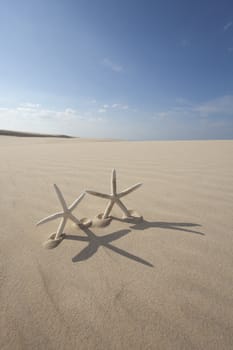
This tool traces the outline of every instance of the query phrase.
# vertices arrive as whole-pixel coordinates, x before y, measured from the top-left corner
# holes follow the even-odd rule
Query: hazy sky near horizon
[[[20,0],[1,0],[0,5],[0,129],[9,129],[55,133],[64,133],[84,137],[111,137],[131,139],[233,139],[233,0],[143,0]]]

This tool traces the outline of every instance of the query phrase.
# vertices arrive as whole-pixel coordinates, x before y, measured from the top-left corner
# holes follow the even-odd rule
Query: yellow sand
[[[233,141],[142,142],[99,142],[92,140],[62,139],[19,138],[0,136],[0,143],[0,314],[0,349],[47,349],[61,350],[68,349],[120,349],[179,349],[233,349]],[[115,220],[106,228],[90,228],[94,239],[88,242],[84,233],[70,224],[65,231],[68,236],[55,250],[45,250],[42,244],[56,229],[59,222],[54,221],[37,228],[34,223],[60,208],[52,183],[59,185],[69,205],[86,188],[108,193],[110,188],[110,177],[113,166],[116,170],[119,191],[138,182],[145,183],[142,187],[122,200],[127,206],[143,214],[145,222],[136,226],[131,223]],[[78,218],[93,217],[104,210],[106,202],[102,199],[87,195],[75,211]],[[102,247],[108,241],[115,248]],[[120,211],[116,208],[113,215],[121,217]]]

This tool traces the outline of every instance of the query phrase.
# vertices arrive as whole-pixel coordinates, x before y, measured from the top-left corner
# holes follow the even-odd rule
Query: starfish
[[[85,225],[73,215],[72,212],[80,202],[83,198],[85,196],[85,192],[84,192],[68,207],[62,194],[60,190],[56,184],[54,184],[54,187],[57,195],[62,207],[63,211],[53,214],[41,220],[36,224],[37,226],[42,224],[53,220],[58,218],[62,218],[62,219],[58,227],[56,234],[54,238],[56,240],[61,238],[59,237],[61,237],[67,221],[68,219],[72,220],[75,224],[80,225]],[[89,222],[85,224],[89,224]]]
[[[90,194],[101,198],[108,199],[109,199],[109,202],[105,210],[102,218],[105,219],[108,217],[115,203],[116,204],[117,204],[123,212],[124,213],[126,217],[130,217],[131,215],[129,211],[123,203],[122,204],[121,198],[132,192],[138,188],[143,184],[139,183],[138,183],[118,193],[117,194],[116,177],[116,170],[114,169],[112,170],[111,183],[111,194],[105,194],[90,190],[86,190],[86,192]]]

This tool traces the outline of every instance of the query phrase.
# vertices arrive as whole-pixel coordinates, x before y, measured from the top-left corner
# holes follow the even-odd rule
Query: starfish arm
[[[54,238],[58,239],[62,234],[65,227],[65,226],[67,219],[63,217],[59,225],[56,233],[56,237]]]
[[[111,190],[113,195],[116,194],[117,187],[116,186],[116,170],[114,169],[112,170],[111,185]]]
[[[107,218],[109,215],[114,205],[114,201],[111,200],[111,202],[110,200],[105,210],[103,215],[103,219]]]
[[[54,187],[59,200],[61,204],[64,211],[68,210],[67,209],[67,206],[63,196],[60,190],[56,184],[54,184]]]
[[[132,192],[138,188],[143,184],[141,183],[137,183],[139,184],[136,184],[130,187],[123,191],[118,194],[119,198],[120,198]]]
[[[36,223],[36,226],[38,226],[45,223],[61,217],[63,216],[63,213],[59,213],[61,212],[57,213],[56,213],[49,216],[43,219]]]
[[[72,211],[75,209],[75,208],[81,201],[85,195],[85,192],[84,192],[70,205],[69,210]]]
[[[118,199],[116,202],[116,203],[121,209],[128,218],[130,215],[129,211],[128,210],[122,202]]]
[[[80,222],[74,215],[70,213],[69,215],[69,219],[75,223],[76,224],[80,224]]]
[[[111,196],[106,194],[101,193],[94,191],[90,190],[86,190],[86,193],[96,196],[102,198],[107,199],[111,199]]]

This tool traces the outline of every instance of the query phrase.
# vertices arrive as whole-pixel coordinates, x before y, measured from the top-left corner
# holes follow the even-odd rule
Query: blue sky
[[[123,0],[48,0],[2,0],[0,15],[0,128],[55,133],[64,133],[84,137],[111,137],[131,139],[220,139],[233,138],[233,1],[203,0],[190,1],[184,0]]]

